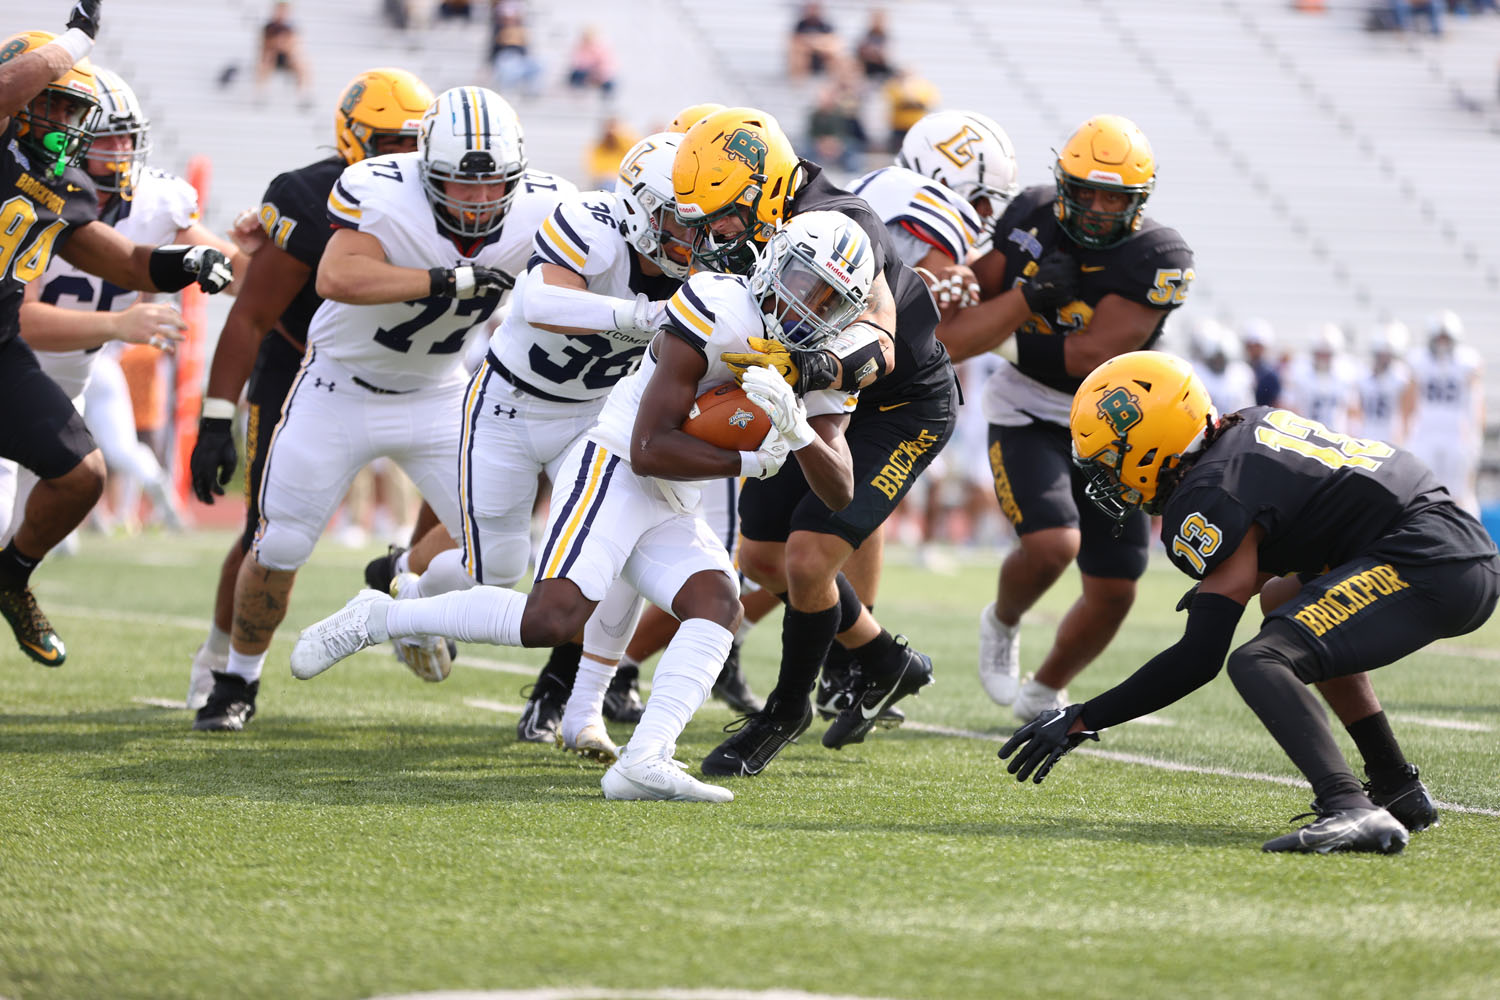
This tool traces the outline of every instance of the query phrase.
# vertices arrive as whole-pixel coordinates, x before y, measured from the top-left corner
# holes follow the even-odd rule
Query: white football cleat
[[[564,727],[560,726],[557,731],[555,741],[557,747],[577,754],[582,757],[604,764],[613,764],[620,758],[620,749],[613,741],[601,721],[591,721],[580,729],[576,734],[569,734]]]
[[[206,642],[196,650],[190,669],[190,684],[185,700],[187,709],[195,711],[204,707],[214,686],[214,679],[212,675],[213,671],[226,672],[228,657],[215,655],[209,652]]]
[[[1020,684],[1020,625],[1008,626],[1000,622],[995,615],[996,604],[991,603],[981,611],[978,669],[979,680],[990,698],[999,705],[1009,705],[1015,702]]]
[[[733,793],[728,789],[698,781],[687,773],[685,765],[673,759],[668,751],[652,756],[632,753],[628,745],[620,759],[608,769],[601,780],[601,787],[607,800],[648,800],[714,802],[728,802],[734,799]]]
[[[452,659],[447,639],[439,636],[405,637],[392,641],[397,658],[423,681],[433,683],[444,681],[451,673]],[[416,573],[404,572],[393,578],[390,589],[391,596],[398,600],[402,598],[402,590],[408,590],[418,578]]]
[[[293,649],[290,660],[292,674],[299,679],[311,679],[355,652],[377,644],[368,631],[369,616],[374,605],[389,605],[393,600],[389,595],[366,589],[359,592],[340,610],[302,631]]]
[[[1067,689],[1055,689],[1035,681],[1029,674],[1020,686],[1012,706],[1015,717],[1023,723],[1028,723],[1043,713],[1064,708],[1069,704]]]

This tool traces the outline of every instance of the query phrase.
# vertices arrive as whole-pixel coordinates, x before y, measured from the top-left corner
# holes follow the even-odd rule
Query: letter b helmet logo
[[[1100,417],[1110,422],[1116,433],[1122,435],[1131,427],[1139,423],[1142,418],[1138,397],[1122,387],[1117,387],[1104,395],[1098,402],[1097,407]]]

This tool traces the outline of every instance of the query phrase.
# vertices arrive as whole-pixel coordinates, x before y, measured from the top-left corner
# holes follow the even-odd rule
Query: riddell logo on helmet
[[[1116,172],[1095,169],[1091,169],[1087,176],[1087,180],[1118,184],[1122,184],[1123,180],[1122,176]]]
[[[840,277],[846,284],[852,280],[848,274],[831,261],[825,260],[824,263],[825,268],[831,271]]]

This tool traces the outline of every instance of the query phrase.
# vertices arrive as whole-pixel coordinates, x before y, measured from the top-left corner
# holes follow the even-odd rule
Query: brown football
[[[752,451],[758,449],[772,426],[768,414],[748,399],[744,390],[737,383],[729,382],[706,391],[697,398],[682,428],[684,432],[721,448],[737,451]]]

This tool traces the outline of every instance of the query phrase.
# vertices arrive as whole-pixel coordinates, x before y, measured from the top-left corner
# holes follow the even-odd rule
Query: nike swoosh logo
[[[1104,270],[1106,266],[1104,265],[1090,266],[1085,265],[1080,267],[1080,270],[1085,273],[1092,273]]]
[[[880,405],[878,407],[878,412],[885,412],[908,405],[909,401],[905,401],[901,403]]]
[[[60,651],[56,649],[46,649],[24,641],[21,643],[28,649],[32,651],[45,662],[55,662],[60,657]]]
[[[876,705],[873,710],[866,708],[862,700],[859,703],[861,715],[865,721],[873,720],[883,711],[890,699],[891,694],[897,690],[906,671],[907,667],[903,667],[902,673],[891,686],[885,699],[881,699]]]

